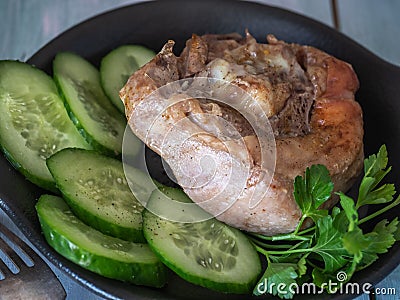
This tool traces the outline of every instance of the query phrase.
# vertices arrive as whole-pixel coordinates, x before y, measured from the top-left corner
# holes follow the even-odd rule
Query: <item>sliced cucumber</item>
[[[220,222],[214,218],[196,223],[183,223],[173,222],[157,216],[148,210],[145,210],[143,228],[145,237],[152,249],[164,263],[181,277],[190,282],[215,290],[228,293],[248,293],[253,290],[261,271],[260,259],[254,247],[243,233]],[[171,188],[162,188],[153,192],[147,205],[154,207],[166,197],[162,194],[166,193],[174,200],[181,202],[186,202],[190,200],[182,191],[178,191]]]
[[[157,287],[162,287],[166,281],[166,268],[154,254],[146,244],[138,244],[125,241],[105,235],[86,225],[77,218],[72,212],[62,198],[49,195],[42,195],[36,205],[36,208],[41,226],[46,240],[57,252],[68,259],[84,268],[106,277],[141,285]]]
[[[142,215],[143,207],[130,190],[125,177],[123,167],[121,162],[115,159],[105,156],[93,151],[74,149],[65,149],[50,157],[47,161],[48,167],[56,182],[57,186],[66,200],[68,204],[76,215],[87,224],[105,234],[120,238],[125,240],[139,242],[145,242],[142,231]],[[136,173],[139,182],[144,181],[140,178],[145,175],[139,170],[130,169],[130,174]],[[149,193],[147,190],[142,191],[138,192]],[[141,186],[134,186],[139,189]]]
[[[155,53],[145,47],[137,45],[123,45],[113,50],[104,57],[101,62],[100,71],[102,85],[106,94],[117,108],[123,113],[125,112],[124,104],[122,102],[119,96],[119,92],[127,81],[130,75],[149,61],[155,56]]]
[[[52,78],[40,70],[25,63],[14,61],[0,61],[0,143],[3,151],[10,162],[24,175],[32,182],[46,189],[56,191],[54,180],[46,166],[46,158],[65,147],[72,147],[91,148],[79,133],[69,118]]]
[[[122,150],[122,141],[124,132],[126,125],[126,121],[122,115],[118,112],[105,95],[101,86],[99,73],[97,69],[87,61],[78,55],[71,53],[58,53],[53,63],[54,73],[54,77],[64,97],[66,107],[72,120],[86,139],[94,148],[107,154],[119,154]]]

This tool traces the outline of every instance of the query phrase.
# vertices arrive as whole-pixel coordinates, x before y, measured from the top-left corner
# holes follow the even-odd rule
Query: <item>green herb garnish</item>
[[[377,217],[400,203],[400,196],[394,200],[395,188],[393,184],[382,184],[382,180],[390,171],[386,148],[384,144],[379,150],[378,154],[370,156],[364,160],[364,176],[360,184],[357,201],[341,192],[335,194],[340,198],[341,208],[335,207],[330,211],[318,208],[332,196],[333,184],[326,167],[322,165],[314,165],[306,169],[304,176],[297,176],[294,181],[294,197],[302,212],[302,217],[294,232],[270,237],[257,234],[249,234],[250,238],[259,252],[265,256],[268,263],[267,269],[254,290],[255,295],[270,293],[284,299],[291,299],[294,295],[294,283],[298,286],[305,282],[310,282],[323,289],[328,281],[340,284],[348,282],[356,271],[366,268],[378,259],[378,255],[386,252],[400,237],[400,228],[398,218],[389,221],[385,218],[378,223],[371,232],[364,232],[360,225]],[[360,208],[366,205],[375,205],[386,204],[383,208],[360,219],[358,213]],[[308,218],[312,219],[315,225],[305,230],[301,230],[303,223]],[[338,272],[346,275],[344,279],[338,277]]]

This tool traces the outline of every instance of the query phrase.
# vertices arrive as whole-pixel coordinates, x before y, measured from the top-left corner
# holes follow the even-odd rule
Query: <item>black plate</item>
[[[359,77],[361,85],[357,98],[363,108],[365,124],[365,154],[375,153],[381,144],[386,143],[390,156],[390,161],[395,171],[400,170],[400,142],[398,138],[400,134],[400,108],[397,103],[400,78],[400,69],[383,61],[350,39],[330,28],[310,19],[279,9],[258,4],[245,2],[200,0],[195,1],[175,0],[169,1],[149,2],[126,7],[100,15],[78,25],[64,33],[37,52],[28,62],[33,64],[51,74],[51,64],[55,54],[61,51],[74,51],[97,65],[102,56],[118,45],[130,43],[142,44],[157,51],[169,39],[173,39],[177,42],[175,50],[179,51],[192,33],[226,33],[235,31],[241,33],[247,28],[260,41],[265,41],[266,33],[273,33],[280,39],[292,42],[312,45],[352,64]],[[189,284],[176,277],[172,277],[167,287],[162,289],[153,289],[130,285],[107,279],[85,270],[64,259],[52,250],[46,243],[41,234],[34,207],[37,198],[43,191],[28,182],[1,156],[0,161],[0,205],[33,244],[54,264],[73,278],[98,294],[110,298],[119,297],[127,299],[185,299],[189,296],[193,299],[243,299],[243,296],[223,295]],[[371,267],[353,277],[352,282],[369,282],[376,285],[400,263],[400,244],[397,243]],[[351,295],[338,295],[332,296],[318,296],[318,298],[350,299]],[[391,219],[400,214],[399,208],[390,212],[384,216]],[[391,175],[389,179],[400,188],[400,176]],[[312,299],[308,294],[307,299]]]

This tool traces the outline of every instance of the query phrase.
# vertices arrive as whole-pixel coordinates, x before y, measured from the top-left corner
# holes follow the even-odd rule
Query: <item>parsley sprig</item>
[[[268,265],[266,270],[253,292],[256,296],[261,293],[257,286],[267,283],[263,292],[271,293],[283,299],[291,299],[294,295],[290,286],[294,283],[299,285],[304,282],[312,282],[322,288],[329,280],[338,284],[343,283],[350,280],[354,272],[366,268],[378,259],[378,255],[386,252],[396,241],[400,240],[400,229],[399,222],[397,217],[390,221],[383,219],[376,224],[372,231],[366,232],[359,226],[373,219],[396,206],[400,203],[400,196],[394,199],[396,192],[393,184],[382,184],[383,179],[392,169],[388,164],[388,157],[385,145],[383,145],[377,154],[372,155],[364,160],[364,175],[359,187],[357,200],[355,200],[341,192],[335,193],[340,200],[341,208],[335,207],[330,211],[320,208],[322,204],[332,197],[333,184],[326,167],[322,165],[314,165],[306,169],[304,176],[297,176],[294,181],[294,197],[302,212],[302,216],[297,227],[292,233],[273,236],[265,236],[257,234],[249,234],[250,238],[259,253],[263,254],[266,258]],[[375,212],[360,219],[359,211],[364,205],[386,204]],[[315,225],[302,231],[304,222],[311,218]],[[346,281],[339,281],[336,275],[340,272],[345,272],[347,276]]]

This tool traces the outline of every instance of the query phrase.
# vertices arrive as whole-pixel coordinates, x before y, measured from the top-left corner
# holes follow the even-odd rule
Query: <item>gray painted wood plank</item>
[[[255,2],[261,3],[282,8],[286,9],[311,18],[333,27],[333,20],[331,12],[330,0],[255,0]]]
[[[2,26],[0,26],[0,35],[2,39],[0,46],[0,59],[14,59],[25,60],[31,56],[49,41],[67,29],[80,22],[105,11],[121,6],[137,2],[139,0],[115,0],[111,1],[99,0],[70,0],[66,1],[60,0],[0,0],[0,18],[2,21]]]
[[[400,20],[399,16],[400,10],[400,1],[396,0],[386,0],[382,1],[370,0],[337,0],[340,25],[342,32],[355,40],[382,58],[395,64],[400,65],[400,40],[397,36],[400,26]]]
[[[2,0],[0,3],[0,15],[3,26],[0,26],[0,34],[2,41],[0,45],[0,59],[14,59],[25,60],[31,56],[45,44],[68,28],[82,21],[105,11],[121,6],[138,2],[138,0],[115,0],[111,1],[99,0],[70,0],[66,1],[60,0]],[[332,26],[332,21],[329,4],[329,0],[261,0],[257,2],[285,8],[310,17],[325,23]]]

